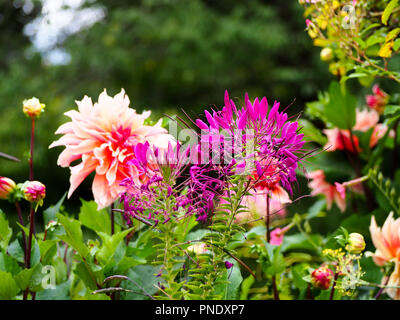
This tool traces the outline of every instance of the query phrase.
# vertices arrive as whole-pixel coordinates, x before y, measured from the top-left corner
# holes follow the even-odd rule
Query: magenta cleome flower
[[[268,172],[268,179],[279,180],[284,188],[292,192],[291,184],[296,180],[296,169],[304,152],[302,148],[305,142],[303,141],[304,135],[298,133],[299,126],[297,121],[288,121],[288,115],[284,112],[279,112],[280,103],[275,101],[271,109],[265,96],[260,101],[257,97],[252,103],[246,93],[244,106],[238,109],[226,90],[225,95],[225,104],[222,110],[209,112],[205,111],[207,123],[199,119],[194,122],[202,130],[201,143],[213,142],[212,150],[215,154],[216,145],[220,147],[217,151],[224,150],[225,160],[225,165],[232,165],[232,159],[248,160],[255,157],[255,161],[252,166],[257,166],[257,172],[261,178],[264,172]],[[247,147],[254,145],[254,153],[243,156]],[[205,150],[202,146],[198,149]]]

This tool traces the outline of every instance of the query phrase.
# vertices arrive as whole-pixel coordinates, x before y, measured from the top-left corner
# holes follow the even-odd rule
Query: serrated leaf
[[[45,241],[39,241],[39,246],[40,250],[41,260],[43,264],[50,264],[50,263],[54,256],[57,252],[57,240],[47,240]]]
[[[19,288],[23,291],[29,288],[32,289],[37,288],[41,283],[43,276],[41,272],[42,268],[42,264],[38,264],[33,267],[28,269],[23,270],[15,276],[15,280]]]
[[[55,221],[56,219],[56,214],[60,212],[59,211],[64,201],[67,194],[66,192],[62,197],[56,204],[49,207],[45,210],[43,211],[43,215],[44,225],[46,226],[51,220]]]
[[[80,222],[74,219],[66,217],[61,214],[57,214],[57,217],[60,223],[64,228],[66,233],[65,235],[58,235],[59,239],[60,239],[67,243],[77,251],[82,257],[86,257],[89,253],[89,251],[83,241],[83,236]]]
[[[86,227],[96,232],[110,233],[111,229],[111,224],[110,213],[105,209],[97,210],[97,204],[93,201],[87,201],[80,199],[82,204],[80,209],[79,218],[80,222]],[[117,225],[115,225],[115,231],[118,232],[121,228]]]
[[[11,300],[15,298],[19,291],[19,289],[11,273],[0,271],[0,300]]]
[[[1,248],[6,251],[10,240],[11,240],[12,234],[12,230],[6,218],[4,213],[0,210],[0,248]]]
[[[126,237],[126,235],[130,233],[134,228],[131,228],[124,231],[119,232],[111,236],[110,235],[103,232],[97,232],[97,234],[101,237],[102,241],[102,245],[98,252],[97,250],[96,257],[97,259],[101,265],[106,265],[114,256],[116,250],[121,241]]]

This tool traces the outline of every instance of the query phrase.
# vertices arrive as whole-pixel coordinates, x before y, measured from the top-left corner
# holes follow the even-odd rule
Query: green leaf
[[[128,272],[127,277],[133,281],[133,282],[127,280],[122,282],[120,286],[124,288],[135,292],[129,292],[121,293],[121,296],[124,296],[126,300],[145,300],[150,299],[144,294],[146,293],[151,295],[155,294],[158,290],[155,285],[160,282],[160,278],[156,277],[159,271],[159,268],[153,266],[145,265],[141,265],[135,267]]]
[[[313,124],[313,123],[305,119],[299,119],[299,123],[302,128],[301,131],[305,136],[307,140],[310,140],[318,143],[322,145],[326,145],[327,139],[321,132],[321,130],[317,129]]]
[[[14,299],[17,294],[19,293],[19,289],[11,273],[0,271],[0,300],[10,300]]]
[[[99,271],[95,272],[86,264],[82,261],[75,266],[74,272],[83,282],[88,289],[94,290],[98,289],[97,284],[101,281],[101,272]]]
[[[306,281],[302,278],[307,274],[307,268],[306,266],[301,264],[297,264],[291,268],[292,278],[293,276],[293,282],[296,287],[300,289],[306,289],[308,285]]]
[[[306,216],[305,219],[309,220],[322,215],[323,212],[321,211],[325,208],[326,204],[326,201],[322,199],[317,201],[310,207]]]
[[[111,223],[110,214],[107,209],[97,210],[97,204],[93,201],[86,201],[81,199],[82,204],[80,209],[79,218],[80,222],[86,227],[96,232],[110,233],[111,229]],[[117,233],[120,229],[119,225],[115,225],[115,230]]]
[[[9,228],[9,225],[4,213],[0,210],[0,248],[1,248],[6,251],[10,240],[11,240],[12,234],[12,230],[10,226]]]
[[[46,226],[49,222],[53,220],[54,221],[56,220],[56,216],[60,209],[64,201],[67,194],[66,192],[62,197],[56,204],[49,207],[45,210],[43,211],[43,215],[44,225]]]
[[[40,241],[39,244],[40,252],[41,256],[41,260],[43,264],[50,264],[50,263],[54,256],[57,252],[57,240],[48,240],[44,241]]]
[[[248,300],[248,297],[249,291],[251,287],[254,283],[255,281],[254,277],[251,275],[250,275],[245,279],[243,281],[241,287],[240,300]]]
[[[329,101],[325,108],[324,113],[329,122],[338,127],[342,129],[348,129],[353,127],[355,123],[356,98],[347,92],[343,92],[338,82],[333,81],[330,85],[329,90]]]
[[[14,258],[8,255],[4,252],[0,252],[0,270],[6,272],[10,273],[13,275],[15,275],[21,271],[21,267],[19,266],[18,261]]]
[[[386,116],[390,116],[388,117],[396,116],[400,114],[400,106],[398,105],[388,105],[385,107],[384,114]]]
[[[42,264],[38,264],[33,267],[28,269],[23,270],[15,276],[15,280],[19,288],[24,291],[25,290],[29,288],[35,290],[40,290],[41,283],[43,278],[43,274],[41,273],[42,269]]]
[[[387,34],[387,35],[385,39],[386,43],[387,42],[394,40],[400,33],[400,28],[396,28],[392,30]]]
[[[224,273],[222,277],[217,280],[218,283],[215,285],[215,289],[214,293],[218,295],[222,295],[222,300],[235,300],[238,298],[238,294],[240,286],[243,280],[243,278],[241,274],[240,269],[237,262],[231,259],[228,259],[233,265],[231,269],[227,269]]]
[[[391,14],[398,4],[398,0],[391,0],[387,6],[386,7],[382,15],[381,20],[384,25],[387,25],[388,20]]]
[[[36,295],[36,300],[69,300],[71,299],[70,294],[71,279],[67,281],[62,283],[58,285],[54,288],[44,290],[40,292]]]
[[[9,245],[8,250],[9,255],[18,261],[18,262],[23,263],[25,262],[24,256],[24,252],[23,248],[20,243],[18,239],[16,239]]]
[[[394,51],[398,51],[400,48],[400,39],[397,39],[394,41],[393,48]]]
[[[56,214],[59,221],[64,228],[66,233],[65,235],[58,235],[59,238],[67,243],[77,251],[81,256],[85,258],[89,253],[89,251],[83,241],[83,237],[80,222],[74,219],[66,217],[61,214]]]
[[[119,232],[111,236],[103,232],[97,232],[97,234],[101,237],[102,241],[102,246],[98,252],[97,250],[96,257],[97,259],[100,264],[104,266],[105,265],[113,258],[116,250],[121,241],[134,229],[132,228],[126,230],[125,231]]]
[[[135,266],[144,264],[148,261],[147,260],[137,256],[130,257],[126,256],[124,256],[118,264],[117,270],[118,268],[118,273],[123,274],[125,274],[125,272]]]

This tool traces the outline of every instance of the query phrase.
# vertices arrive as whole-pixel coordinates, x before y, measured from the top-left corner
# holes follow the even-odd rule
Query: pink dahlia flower
[[[377,226],[374,215],[371,219],[370,230],[373,243],[376,249],[375,253],[371,255],[374,261],[378,266],[382,266],[387,262],[395,262],[395,267],[394,271],[390,276],[388,282],[388,286],[400,286],[400,218],[395,220],[393,217],[393,212],[391,212],[387,218],[382,228]],[[393,299],[400,300],[400,288],[387,288],[386,291],[389,296]],[[382,282],[386,282],[384,278]]]
[[[154,126],[144,125],[145,120],[150,116],[151,112],[146,110],[143,114],[137,114],[134,109],[129,108],[130,101],[123,88],[120,93],[110,98],[105,89],[99,96],[98,102],[93,104],[91,98],[86,96],[80,101],[76,101],[79,111],[73,110],[64,113],[73,120],[60,126],[55,134],[64,134],[59,140],[52,143],[49,147],[62,146],[66,147],[58,159],[58,166],[69,167],[71,171],[69,197],[80,184],[92,171],[96,172],[92,187],[93,195],[99,209],[103,208],[114,202],[126,187],[120,185],[121,181],[127,178],[131,178],[140,183],[143,178],[135,166],[130,163],[137,157],[134,150],[135,144],[148,142],[155,147],[167,148],[169,142],[174,142],[173,137],[167,133],[167,130],[161,127],[161,120]],[[78,164],[71,167],[71,162],[79,159],[83,160]]]

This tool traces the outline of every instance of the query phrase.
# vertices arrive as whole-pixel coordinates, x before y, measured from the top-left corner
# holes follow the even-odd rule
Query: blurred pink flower
[[[93,195],[99,209],[103,208],[114,202],[125,188],[119,184],[124,178],[131,178],[139,182],[143,179],[136,167],[128,164],[135,157],[134,146],[138,143],[148,142],[152,145],[161,148],[167,148],[169,142],[175,141],[161,125],[161,120],[154,126],[144,125],[144,121],[150,116],[151,112],[146,110],[143,114],[137,114],[134,109],[129,108],[130,100],[123,90],[113,97],[108,96],[106,90],[101,93],[97,103],[93,104],[91,98],[86,96],[80,101],[76,101],[79,111],[73,110],[64,113],[73,120],[60,126],[55,134],[64,134],[59,140],[52,143],[50,147],[62,146],[66,147],[58,158],[58,166],[69,167],[71,171],[69,197],[80,184],[91,172],[96,171],[92,187]],[[83,161],[75,166],[70,166],[71,162],[79,159]]]
[[[384,109],[387,104],[389,100],[389,95],[381,89],[380,88],[378,84],[376,84],[375,86],[374,84],[372,91],[373,91],[373,95],[367,95],[366,98],[366,102],[369,107],[376,110],[379,114],[383,113]]]
[[[356,122],[353,128],[355,130],[365,132],[377,125],[379,121],[379,115],[375,110],[371,109],[365,109],[361,111],[358,109],[356,109]]]
[[[327,205],[327,209],[330,210],[334,201],[342,213],[346,210],[346,202],[341,191],[340,193],[335,186],[328,183],[325,179],[325,175],[323,170],[315,170],[317,171],[310,172],[306,174],[306,177],[312,180],[308,184],[308,186],[311,190],[311,196],[315,196],[321,194],[325,196]]]
[[[251,223],[251,222],[260,218],[265,219],[267,212],[267,191],[261,188],[257,188],[249,191],[250,195],[244,196],[242,200],[242,205],[247,207],[249,211],[239,213],[236,217],[236,221],[242,223],[247,222]],[[282,192],[281,196],[277,193],[279,192],[271,193],[271,197],[269,201],[269,206],[271,218],[278,217],[276,216],[283,217],[286,215],[286,210],[284,204],[291,202],[287,193],[282,187],[279,187]]]
[[[284,234],[280,228],[275,228],[271,233],[271,235],[270,244],[279,246],[280,245],[282,244],[283,240]]]
[[[340,196],[343,200],[345,200],[346,194],[346,188],[351,188],[353,192],[359,193],[363,193],[363,191],[362,182],[366,181],[368,178],[368,176],[364,176],[345,182],[341,183],[335,182],[335,187]]]
[[[327,151],[331,152],[337,150],[347,150],[351,152],[355,151],[360,152],[358,137],[353,134],[352,141],[350,138],[350,134],[349,130],[344,130],[337,128],[332,129],[324,129],[323,132],[327,135],[328,141],[324,147]]]
[[[376,250],[372,257],[375,263],[379,266],[383,266],[387,262],[395,262],[395,271],[389,276],[388,286],[400,286],[400,218],[394,219],[393,216],[393,212],[391,212],[384,223],[382,228],[377,226],[374,215],[371,219],[370,230],[373,243],[376,249]],[[393,299],[400,300],[400,288],[387,288],[386,291],[389,296]]]
[[[379,116],[378,112],[373,109],[365,109],[361,111],[357,109],[356,112],[356,123],[353,129],[358,131],[365,132],[373,128],[373,131],[370,138],[370,144],[369,144],[371,148],[375,146],[381,138],[385,135],[387,130],[387,126],[383,124],[378,123],[379,121]],[[394,132],[391,131],[389,134],[392,138],[394,136]]]

